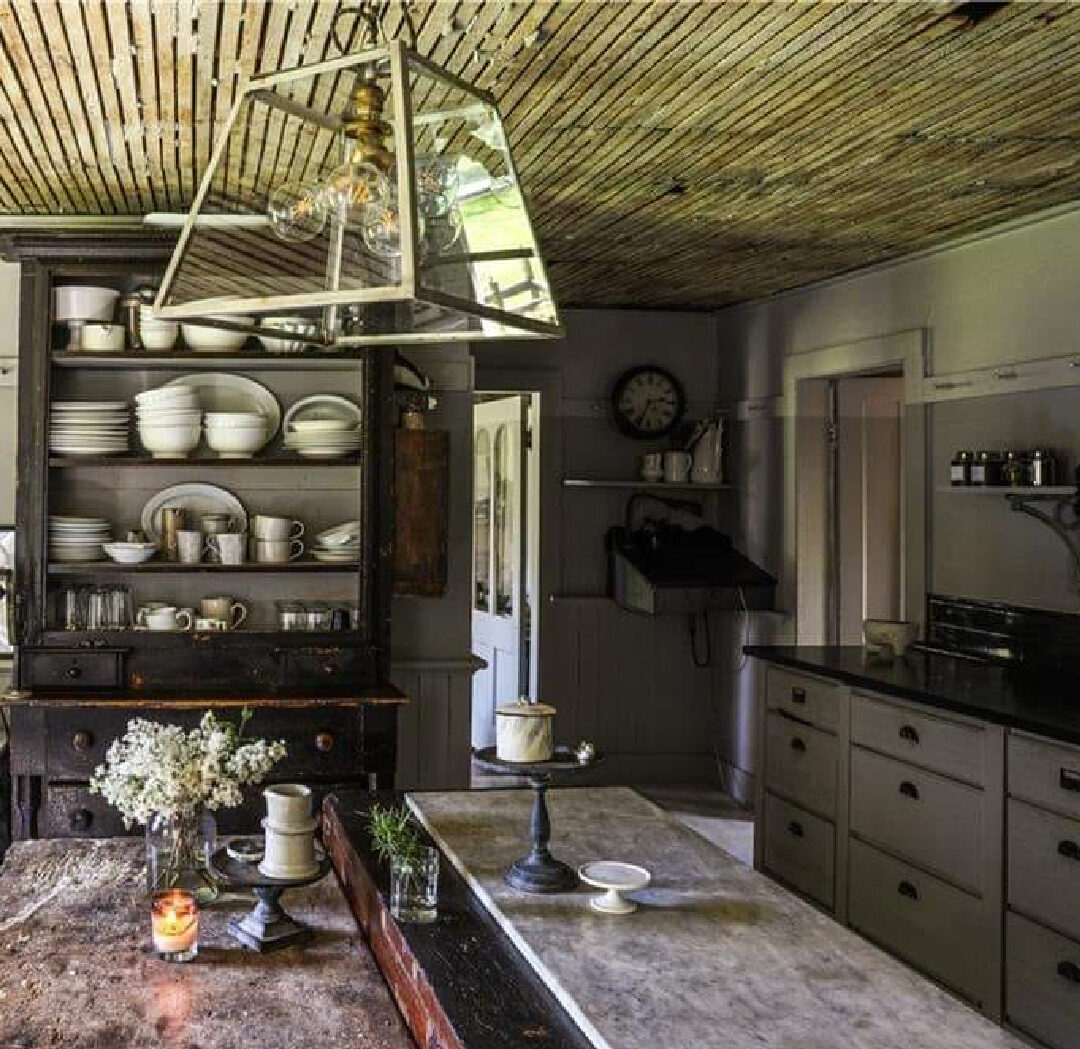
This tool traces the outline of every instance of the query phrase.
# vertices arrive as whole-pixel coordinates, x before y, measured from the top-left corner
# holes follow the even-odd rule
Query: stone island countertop
[[[332,874],[317,885],[287,892],[283,900],[290,913],[317,929],[313,944],[265,955],[245,951],[227,935],[226,924],[234,911],[251,909],[246,901],[218,904],[202,912],[199,959],[189,964],[169,964],[151,953],[142,843],[133,839],[29,841],[12,845],[0,870],[0,1045],[5,1049],[346,1049],[415,1049]]]
[[[643,907],[628,917],[601,916],[588,908],[589,888],[552,896],[529,896],[505,885],[502,870],[525,851],[532,792],[508,790],[410,794],[409,802],[452,861],[591,1041],[604,1049],[641,1049],[659,1047],[707,1049],[998,1049],[1025,1045],[926,979],[705,840],[627,788],[569,788],[549,791],[554,854],[574,866],[594,859],[616,859],[640,864],[652,871],[653,885],[633,896]]]

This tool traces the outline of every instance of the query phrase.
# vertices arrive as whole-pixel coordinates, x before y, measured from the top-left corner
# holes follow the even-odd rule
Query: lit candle
[[[158,955],[170,961],[189,961],[198,954],[198,941],[199,921],[198,906],[194,895],[182,889],[171,889],[154,894],[152,908],[152,927],[153,945]]]

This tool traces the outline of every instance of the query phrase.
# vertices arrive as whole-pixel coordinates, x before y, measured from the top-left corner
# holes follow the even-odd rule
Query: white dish
[[[99,446],[85,445],[87,446],[71,447],[50,446],[51,450],[66,456],[108,456],[121,454],[128,451],[127,445],[121,448],[110,446]]]
[[[250,428],[246,427],[208,427],[205,431],[205,437],[208,447],[219,454],[221,458],[250,458],[265,445],[265,430],[261,427]]]
[[[66,411],[70,410],[91,412],[108,411],[116,412],[128,410],[128,404],[123,401],[108,401],[104,402],[82,401],[55,401],[51,403],[51,411]]]
[[[313,540],[316,545],[335,547],[359,541],[360,527],[360,520],[352,520],[331,527],[315,535]]]
[[[201,438],[201,429],[198,422],[189,424],[153,426],[141,423],[138,430],[141,443],[154,458],[177,457],[184,458],[197,447]]]
[[[349,449],[311,447],[309,448],[299,448],[295,449],[296,453],[300,456],[308,458],[342,458],[349,454]]]
[[[282,419],[280,406],[272,393],[265,386],[244,376],[224,373],[198,373],[175,380],[165,386],[184,385],[196,390],[199,406],[207,413],[227,413],[236,412],[260,414],[267,419],[267,443],[277,432]]]
[[[92,545],[73,547],[58,548],[50,546],[50,556],[52,560],[63,563],[80,563],[104,560],[103,546],[100,542]]]
[[[336,419],[293,419],[290,423],[291,432],[298,434],[321,434],[333,432],[347,432],[355,430],[355,426],[351,420],[338,418]]]
[[[135,395],[134,400],[138,406],[159,405],[181,401],[188,401],[192,403],[198,403],[198,395],[196,390],[185,385],[183,378],[172,382],[166,386],[146,390]]]
[[[146,562],[153,556],[157,549],[156,545],[151,543],[144,544],[126,543],[104,543],[103,548],[107,555],[114,561],[121,564],[140,564]]]
[[[638,906],[635,902],[626,899],[620,894],[645,888],[651,881],[651,873],[643,867],[618,861],[595,861],[582,865],[577,871],[582,881],[589,885],[606,890],[604,895],[590,898],[589,905],[594,911],[611,915],[626,915],[634,912]]]
[[[206,412],[205,417],[205,423],[207,427],[223,428],[240,427],[254,427],[265,428],[268,420],[265,416],[257,413],[243,412]]]
[[[290,337],[275,338],[264,335],[258,336],[267,352],[273,354],[294,354],[302,352],[307,343],[305,338],[314,334],[314,327],[304,318],[274,317],[261,317],[260,322],[262,327],[275,329]]]
[[[55,319],[60,322],[75,320],[108,322],[112,320],[119,295],[119,291],[109,288],[78,285],[63,285],[54,288],[55,308]]]
[[[362,420],[362,414],[359,406],[347,398],[331,394],[318,394],[304,398],[292,405],[285,415],[284,426],[287,434],[293,420],[341,420],[353,428],[359,427]]]
[[[140,524],[144,533],[154,542],[161,542],[160,517],[162,509],[167,506],[183,507],[188,513],[190,527],[196,527],[199,516],[214,513],[224,513],[230,516],[237,531],[246,531],[248,526],[248,515],[239,499],[229,491],[214,485],[199,483],[182,483],[162,490],[149,499],[142,510]]]
[[[246,333],[192,323],[181,323],[180,328],[185,342],[194,353],[220,353],[229,354],[239,352],[249,337]],[[250,317],[238,315],[217,317],[210,315],[205,319],[219,319],[225,322],[251,326],[254,320]]]
[[[327,563],[346,564],[358,561],[358,551],[351,551],[340,553],[332,551],[314,549],[310,551],[312,557],[317,561],[323,563]]]
[[[115,353],[124,351],[125,341],[125,330],[124,325],[98,322],[86,322],[83,328],[80,348],[81,352],[96,353]]]

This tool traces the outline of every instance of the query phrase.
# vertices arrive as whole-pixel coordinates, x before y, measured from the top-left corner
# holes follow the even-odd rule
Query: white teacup
[[[177,544],[177,555],[180,562],[186,564],[195,564],[201,561],[203,546],[203,535],[201,531],[187,529],[177,530],[176,536]]]
[[[138,611],[137,621],[140,625],[151,631],[165,631],[190,630],[194,622],[194,617],[191,611],[187,609],[180,609],[170,606],[155,608],[144,607]]]
[[[304,545],[299,539],[273,540],[267,540],[257,539],[254,544],[256,561],[263,563],[284,563],[298,558],[304,553]]]
[[[663,460],[662,453],[658,452],[650,452],[642,455],[641,470],[641,476],[643,480],[650,482],[655,482],[660,481],[663,475]]]
[[[252,524],[252,533],[257,540],[274,540],[278,541],[298,539],[305,534],[305,526],[301,521],[284,517],[261,515],[255,515]]]
[[[219,559],[223,565],[238,565],[244,562],[247,543],[247,533],[242,532],[223,533],[206,535],[206,548]]]
[[[267,817],[269,824],[278,830],[305,830],[312,821],[313,805],[311,789],[304,784],[278,784],[267,787],[263,793],[267,807]]]
[[[688,482],[693,457],[686,451],[668,451],[663,454],[663,478],[666,483],[684,483]]]

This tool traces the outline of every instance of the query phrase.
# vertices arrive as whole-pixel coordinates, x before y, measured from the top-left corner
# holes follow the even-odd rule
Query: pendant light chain
[[[353,16],[354,20],[354,35],[356,25],[363,24],[367,43],[373,47],[386,40],[384,24],[390,5],[389,0],[382,0],[381,4],[372,0],[364,0],[358,5],[341,7],[335,16],[331,28],[332,39],[342,55],[349,53],[352,48],[338,35],[338,24],[343,17]],[[418,36],[411,8],[411,0],[403,0],[400,4],[403,24],[407,31],[409,46],[416,49]],[[361,48],[365,41],[361,40]]]

